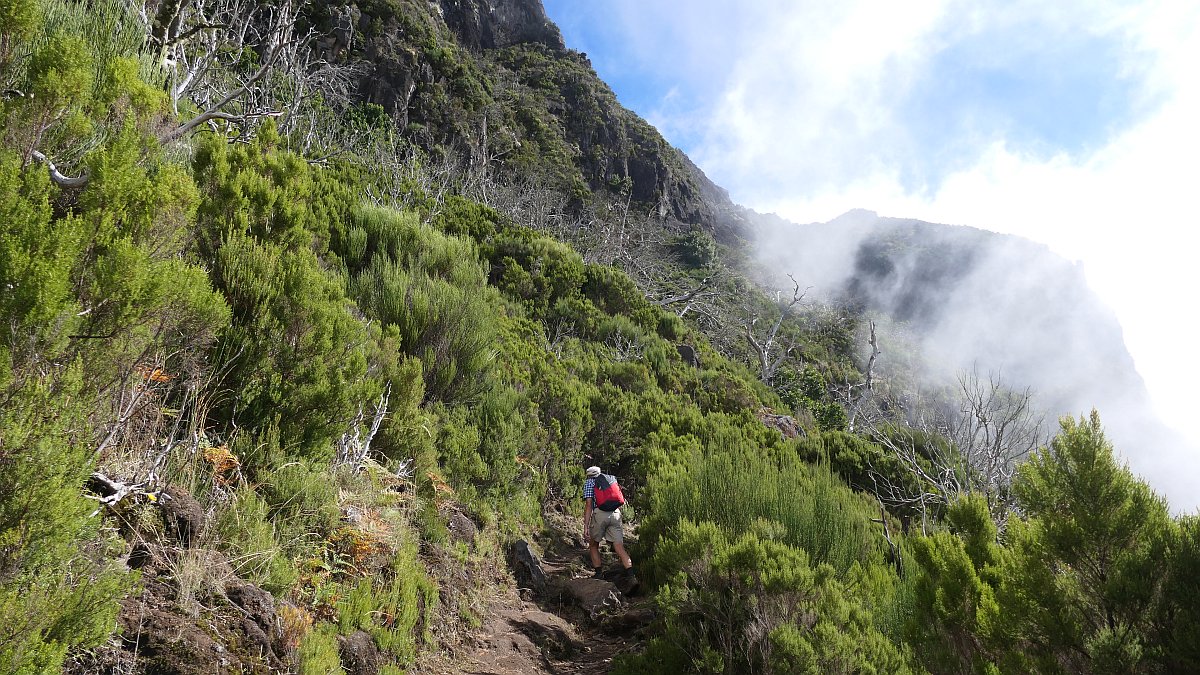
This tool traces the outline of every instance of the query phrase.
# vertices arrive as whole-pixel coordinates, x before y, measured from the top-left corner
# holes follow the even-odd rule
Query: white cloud
[[[710,107],[690,113],[700,118],[672,120],[669,106],[659,112],[662,126],[704,130],[696,147],[684,147],[704,170],[739,202],[801,222],[825,221],[853,207],[870,208],[879,214],[970,225],[1029,237],[1083,264],[1090,284],[1119,316],[1129,348],[1161,414],[1200,444],[1200,431],[1192,424],[1200,364],[1190,353],[1200,333],[1195,273],[1200,215],[1193,196],[1200,187],[1200,80],[1194,74],[1200,59],[1200,6],[1190,2],[967,3],[962,1],[815,3],[752,2],[751,20],[712,44],[704,32],[707,1],[687,3],[689,40],[711,48],[701,54],[687,47],[679,51],[698,64],[728,63],[709,72],[726,77]],[[1011,33],[993,57],[1000,62],[1018,52],[1033,53],[1082,34],[1101,37],[1120,57],[1114,77],[1135,78],[1137,86],[1125,93],[1136,119],[1090,146],[1087,153],[1032,151],[1002,134],[980,133],[949,149],[921,146],[898,105],[946,45],[992,36],[998,31]],[[912,162],[951,153],[955,165],[943,164],[944,173],[913,181]],[[1191,457],[1188,471],[1196,472],[1200,457]]]

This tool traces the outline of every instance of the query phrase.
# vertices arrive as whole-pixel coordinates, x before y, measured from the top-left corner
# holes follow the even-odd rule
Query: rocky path
[[[585,561],[583,544],[558,531],[558,536],[540,542],[540,546],[518,541],[509,550],[509,564],[518,580],[519,590],[497,601],[473,638],[471,648],[455,660],[454,669],[438,669],[437,673],[467,673],[474,675],[548,674],[553,675],[601,675],[611,671],[614,657],[639,649],[644,631],[654,617],[649,601],[627,579],[609,552],[606,559],[608,573],[604,579],[594,579]]]

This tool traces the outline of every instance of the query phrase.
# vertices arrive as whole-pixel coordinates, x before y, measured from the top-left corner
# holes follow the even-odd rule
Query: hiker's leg
[[[589,550],[593,568],[599,568],[602,566],[602,562],[599,547],[599,543],[594,537],[590,539]]]
[[[624,568],[628,569],[632,567],[632,561],[626,552],[622,542],[620,541],[614,541],[613,544],[615,550]]]
[[[593,569],[598,570],[602,565],[602,560],[600,552],[600,542],[604,535],[603,527],[599,527],[597,516],[599,511],[593,511],[591,522],[589,524],[589,551]]]
[[[632,563],[623,545],[623,529],[620,511],[614,512],[609,522],[606,534],[608,539],[611,541],[615,551],[624,568],[628,570],[632,567]]]

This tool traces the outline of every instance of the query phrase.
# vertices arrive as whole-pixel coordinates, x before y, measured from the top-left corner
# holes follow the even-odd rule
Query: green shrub
[[[697,229],[674,238],[670,243],[671,247],[686,266],[693,268],[705,268],[714,264],[717,260],[717,244],[710,234]]]
[[[340,512],[337,501],[338,489],[330,467],[323,465],[310,465],[303,460],[290,462],[274,470],[262,488],[264,499],[269,508],[269,516],[276,529],[278,539],[289,556],[295,558],[318,547],[337,526],[340,519]]]
[[[668,341],[677,341],[683,338],[686,331],[686,324],[680,317],[673,313],[665,311],[659,310],[656,331],[659,336]]]
[[[450,407],[440,406],[436,409],[439,414],[437,445],[440,456],[440,464],[447,473],[447,477],[457,486],[463,486],[475,482],[482,482],[488,474],[488,467],[480,453],[480,429],[469,419],[473,416],[466,407],[460,406]]]
[[[623,272],[612,267],[590,264],[586,268],[586,277],[583,284],[583,294],[602,311],[611,315],[622,315],[632,318],[638,310],[648,309],[650,305],[631,278]],[[657,314],[654,324],[648,327],[652,331],[657,327]]]
[[[380,574],[361,578],[337,603],[337,620],[340,633],[347,634],[360,630],[370,633],[378,646],[402,664],[411,663],[416,655],[417,646],[432,639],[428,632],[428,619],[435,610],[437,598],[437,586],[428,579],[412,545],[405,545],[393,557],[391,566]]]
[[[289,251],[236,234],[228,239],[217,254],[215,277],[233,307],[234,321],[221,342],[220,353],[232,356],[228,377],[236,395],[221,399],[224,404],[217,410],[251,429],[278,425],[284,446],[295,446],[301,454],[312,458],[329,457],[332,439],[341,433],[361,402],[376,397],[380,384],[367,378],[368,334],[363,324],[351,312],[352,305],[342,289],[342,283],[321,269],[321,264],[311,250]]]
[[[699,380],[694,383],[693,396],[700,408],[706,411],[722,412],[731,414],[756,409],[759,405],[759,397],[743,377],[725,370],[704,369],[701,373]]]
[[[10,350],[19,348],[17,336],[26,336],[42,354],[53,355],[66,347],[65,337],[77,321],[70,274],[83,248],[83,222],[73,216],[54,220],[50,202],[51,182],[44,171],[24,170],[19,156],[7,151],[0,151],[0,222],[4,222],[0,245],[0,286],[8,290],[0,295],[0,314],[12,329],[0,332],[0,345]]]
[[[428,400],[463,401],[478,395],[485,387],[484,379],[492,363],[498,298],[493,291],[483,286],[482,270],[469,257],[465,263],[459,256],[470,250],[465,241],[450,245],[451,240],[427,227],[420,235],[431,241],[441,240],[444,246],[430,247],[423,253],[397,247],[395,254],[375,255],[370,262],[351,282],[350,291],[365,313],[395,328],[401,351],[422,360],[425,396]]]
[[[370,631],[382,650],[390,653],[403,664],[412,663],[419,645],[430,644],[433,640],[430,630],[430,617],[437,611],[438,587],[427,577],[414,544],[401,549],[394,558],[388,581],[377,590],[379,620]]]
[[[421,500],[414,515],[414,523],[421,534],[423,540],[433,544],[445,544],[449,539],[449,530],[445,520],[438,511],[435,501],[431,498]]]
[[[758,522],[736,535],[713,523],[682,520],[656,550],[656,561],[667,580],[654,597],[661,613],[662,639],[651,643],[644,654],[624,661],[622,672],[884,672],[895,673],[912,672],[907,656],[875,628],[870,611],[851,592],[828,564],[812,565],[804,550],[778,540],[786,531],[777,524]]]
[[[88,400],[77,368],[56,379],[32,380],[12,395],[0,410],[0,557],[5,562],[0,570],[0,671],[18,673],[57,673],[68,650],[99,645],[113,632],[119,606],[116,601],[130,590],[131,575],[117,559],[114,543],[99,531],[103,520],[89,515],[97,507],[80,489],[91,472],[94,459],[86,417]]]
[[[682,468],[662,472],[652,478],[650,512],[643,527],[643,538],[652,546],[685,519],[714,522],[726,533],[748,532],[762,522],[779,524],[781,541],[804,551],[816,562],[829,564],[840,573],[845,573],[854,563],[880,560],[879,538],[869,528],[874,509],[868,501],[854,493],[826,469],[814,468],[786,458],[771,459],[727,429],[727,441],[711,440],[708,452],[693,454]]]
[[[457,195],[452,195],[447,199],[431,222],[432,225],[453,236],[469,237],[478,242],[485,242],[505,226],[507,219],[494,209],[485,205],[469,200]]]
[[[345,675],[345,670],[341,667],[339,647],[337,639],[337,628],[333,624],[319,623],[300,641],[299,652],[300,671],[301,675]]]
[[[268,515],[269,507],[250,487],[243,487],[236,492],[233,498],[217,515],[215,524],[222,550],[226,552],[235,570],[240,576],[260,585],[275,594],[283,595],[295,583],[298,573],[292,561],[284,554],[275,534],[275,529]]]
[[[530,316],[537,319],[546,318],[549,309],[561,300],[577,296],[584,281],[584,265],[581,257],[570,247],[554,240],[523,231],[510,230],[484,247],[484,253],[493,266],[488,280],[507,295],[522,302]]]
[[[337,603],[336,607],[338,627],[341,634],[349,634],[355,631],[370,629],[374,624],[373,613],[377,611],[378,605],[373,588],[373,580],[369,577],[363,577],[346,593],[342,597]]]

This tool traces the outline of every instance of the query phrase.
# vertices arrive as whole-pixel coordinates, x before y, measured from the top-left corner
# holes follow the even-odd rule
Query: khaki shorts
[[[594,541],[600,542],[607,538],[610,542],[623,543],[623,538],[620,509],[609,512],[597,508],[592,511],[591,536]]]

